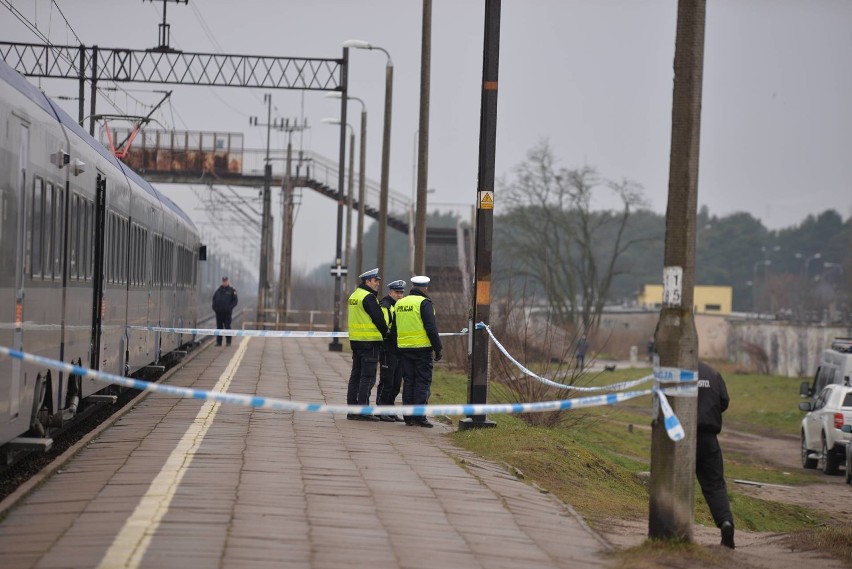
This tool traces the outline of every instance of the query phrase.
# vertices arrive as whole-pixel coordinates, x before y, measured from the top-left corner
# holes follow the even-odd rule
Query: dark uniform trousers
[[[381,350],[380,361],[380,378],[377,393],[377,405],[394,405],[396,398],[400,392],[402,384],[402,377],[403,371],[398,351],[392,348],[383,347]]]
[[[697,435],[696,474],[704,497],[718,528],[726,521],[733,523],[733,518],[730,508],[724,475],[723,460],[722,453],[715,433],[698,431]]]
[[[216,319],[217,329],[230,329],[232,317],[231,311],[216,311]],[[222,343],[222,336],[216,336],[216,344],[220,346]],[[226,345],[231,346],[232,336],[226,336]]]
[[[430,389],[432,380],[433,360],[433,352],[431,348],[425,349],[399,349],[402,365],[402,373],[404,381],[403,388],[403,405],[423,405],[427,403],[430,396]]]
[[[357,347],[352,346],[352,354],[353,364],[348,384],[347,399],[347,405],[369,405],[370,393],[375,383],[377,369],[378,365],[381,342],[359,342]]]

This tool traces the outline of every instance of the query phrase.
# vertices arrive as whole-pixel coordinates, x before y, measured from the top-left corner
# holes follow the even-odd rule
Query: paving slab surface
[[[448,426],[425,429],[397,423],[350,421],[337,415],[270,411],[150,394],[84,448],[60,470],[22,500],[0,522],[0,568],[265,568],[504,568],[508,569],[605,567],[610,563],[606,545],[569,507],[511,476],[505,469],[453,446],[447,438]],[[244,338],[230,347],[207,347],[168,380],[174,385],[315,402],[344,403],[351,358],[346,354],[329,352],[325,340]]]

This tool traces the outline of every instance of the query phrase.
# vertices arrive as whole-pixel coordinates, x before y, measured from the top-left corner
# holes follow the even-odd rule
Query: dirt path
[[[720,536],[717,528],[695,525],[694,537],[696,543],[718,549],[726,569],[799,569],[818,565],[822,569],[848,569],[852,564],[811,552],[793,552],[785,542],[786,534],[750,532],[738,529],[736,535],[737,550],[731,552],[719,546]],[[845,484],[845,476],[828,476],[814,470],[814,483],[804,486],[788,487],[781,485],[769,485],[759,486],[736,484],[736,492],[763,499],[803,506],[820,511],[840,525],[852,526],[852,486]],[[776,438],[726,430],[719,438],[724,452],[741,453],[759,457],[783,471],[802,473],[799,456],[799,440],[795,437]],[[597,525],[606,539],[620,549],[639,545],[647,538],[647,520],[630,520],[611,519]],[[694,561],[685,567],[696,567]]]

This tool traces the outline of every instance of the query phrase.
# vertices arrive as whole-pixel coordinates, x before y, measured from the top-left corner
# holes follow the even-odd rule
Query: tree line
[[[557,322],[589,329],[595,327],[605,306],[634,304],[643,284],[661,284],[665,233],[665,215],[650,210],[641,185],[628,179],[611,180],[590,166],[571,168],[560,166],[548,142],[542,141],[529,151],[527,157],[497,186],[498,210],[494,220],[493,278],[496,294],[520,291],[546,304]],[[720,216],[701,205],[697,216],[696,285],[727,285],[733,288],[733,310],[808,320],[844,320],[852,318],[852,217],[845,219],[834,209],[808,216],[799,224],[779,230],[768,230],[759,219],[744,211]],[[329,261],[294,279],[294,287],[304,289],[306,308],[321,308],[334,284],[328,273]],[[390,229],[386,246],[385,279],[410,278],[409,242],[406,234]],[[378,225],[372,224],[364,236],[365,270],[374,267]],[[429,227],[454,227],[459,220],[454,213],[431,212],[427,220]],[[352,287],[358,270],[353,267],[344,289]]]

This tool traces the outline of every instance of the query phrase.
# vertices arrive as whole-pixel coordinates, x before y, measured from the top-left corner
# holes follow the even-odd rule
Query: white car
[[[852,441],[852,434],[847,429],[843,429],[844,425],[852,425],[852,386],[835,384],[829,384],[822,389],[815,401],[799,403],[799,409],[808,412],[801,423],[801,458],[803,468],[820,468],[825,474],[835,474],[841,464],[845,463],[847,443]]]

